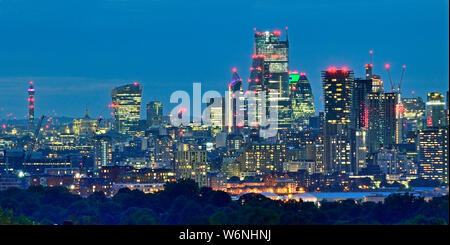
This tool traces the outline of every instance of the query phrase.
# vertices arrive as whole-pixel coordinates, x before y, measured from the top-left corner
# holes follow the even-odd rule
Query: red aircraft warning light
[[[237,72],[237,68],[233,67],[235,68],[232,68],[232,72],[235,72],[233,73]]]
[[[333,66],[334,67],[329,67],[328,70],[329,73],[336,73],[337,72],[337,68]]]
[[[386,63],[388,64],[385,64],[385,69],[390,69],[390,64]]]
[[[343,73],[347,73],[348,72],[348,68],[345,66],[344,65],[341,69]]]

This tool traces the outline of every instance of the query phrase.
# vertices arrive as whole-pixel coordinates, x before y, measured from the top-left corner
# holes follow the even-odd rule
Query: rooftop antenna
[[[286,41],[288,41],[288,28],[286,25],[285,29],[286,37]]]

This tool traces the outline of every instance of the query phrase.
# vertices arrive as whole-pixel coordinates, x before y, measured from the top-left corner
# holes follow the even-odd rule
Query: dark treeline
[[[168,183],[165,190],[154,194],[145,194],[138,190],[121,189],[113,198],[107,198],[102,192],[98,192],[86,198],[70,193],[67,189],[58,187],[50,188],[39,186],[33,186],[25,190],[11,188],[0,193],[0,224],[60,224],[69,221],[75,224],[122,224],[126,225],[157,224],[175,224],[179,225],[192,224],[218,224],[289,225],[318,224],[448,224],[449,209],[448,196],[435,198],[427,203],[423,198],[413,196],[409,194],[395,194],[386,198],[384,203],[375,203],[371,202],[357,203],[353,200],[347,200],[339,202],[322,202],[318,207],[312,203],[291,201],[287,202],[275,201],[258,194],[248,194],[243,196],[237,201],[232,201],[230,195],[221,191],[213,191],[209,188],[198,188],[196,183],[190,180],[184,180],[177,183]]]

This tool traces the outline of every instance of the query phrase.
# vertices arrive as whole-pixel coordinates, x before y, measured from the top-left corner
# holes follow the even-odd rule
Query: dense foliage
[[[232,201],[227,193],[219,191],[213,191],[209,188],[198,188],[195,182],[186,180],[175,183],[168,183],[165,190],[154,194],[146,194],[136,190],[122,189],[112,198],[105,197],[103,193],[99,192],[85,198],[70,193],[67,189],[58,187],[50,188],[39,186],[33,186],[25,190],[12,188],[0,193],[0,224],[28,224],[32,223],[25,216],[40,224],[61,224],[70,220],[73,224],[121,224],[130,225],[153,224],[262,224],[273,225],[278,224],[285,225],[308,224],[447,224],[449,211],[448,196],[436,198],[428,202],[421,198],[406,194],[402,195],[398,194],[389,196],[384,203],[367,202],[359,204],[352,200],[348,200],[340,202],[322,202],[319,208],[311,202],[288,202],[274,201],[258,194],[248,194],[243,196],[237,201]]]

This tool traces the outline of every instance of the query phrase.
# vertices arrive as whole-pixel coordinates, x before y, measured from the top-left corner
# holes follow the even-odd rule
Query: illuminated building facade
[[[289,87],[292,110],[292,115],[293,123],[305,122],[309,124],[309,119],[315,115],[315,110],[314,99],[311,87],[305,73],[293,72],[289,74]]]
[[[264,72],[261,82],[263,83],[263,88],[266,93],[267,99],[267,112],[270,110],[270,103],[269,98],[271,95],[276,102],[276,106],[278,110],[278,118],[271,118],[271,120],[277,120],[277,129],[288,129],[291,125],[291,108],[289,94],[289,76],[288,72],[289,66],[289,43],[287,37],[285,41],[280,40],[281,32],[277,31],[271,32],[267,31],[255,33],[255,56],[262,58],[264,70],[260,67]]]
[[[384,142],[384,112],[385,114],[384,105],[384,93],[371,92],[368,96],[368,130],[367,134],[368,152],[371,153],[375,153],[383,146]]]
[[[420,97],[415,97],[411,98],[402,98],[402,100],[404,108],[404,116],[407,121],[406,128],[407,131],[416,131],[424,128],[425,108],[425,104],[422,98]]]
[[[425,129],[419,131],[418,139],[419,147],[419,154],[418,158],[419,162],[419,167],[418,172],[420,178],[438,180],[443,183],[448,184],[448,174],[449,176],[448,167],[448,129],[445,127],[437,127],[433,128],[429,128]]]
[[[89,116],[88,109],[86,109],[84,118],[74,119],[73,121],[72,130],[74,134],[74,135],[83,137],[92,136],[93,132],[95,131],[97,127],[98,121],[90,118]]]
[[[28,95],[28,110],[29,108],[28,117],[28,125],[30,129],[33,128],[34,124],[34,112],[35,104],[34,106],[35,97],[34,99],[35,91],[33,84],[34,85],[33,81],[31,81],[29,82]]]
[[[353,129],[363,129],[367,130],[368,126],[368,96],[370,92],[371,94],[372,88],[372,80],[368,79],[362,79],[356,78],[352,90],[352,98],[351,125]]]
[[[135,135],[137,132],[137,128],[139,123],[140,117],[141,104],[142,96],[142,86],[136,82],[135,83],[122,86],[115,88],[111,91],[112,101],[112,105],[114,112],[115,124],[115,128],[118,132],[122,134]]]
[[[326,172],[330,173],[337,172],[352,172],[350,156],[350,149],[349,130],[351,110],[351,94],[354,81],[353,75],[353,71],[349,70],[345,67],[339,70],[335,67],[331,67],[326,71],[322,71],[322,80],[324,93],[325,111],[324,140],[324,161]]]
[[[247,146],[244,152],[244,158],[242,164],[243,170],[248,172],[265,173],[269,173],[275,171],[282,171],[283,167],[283,163],[287,158],[287,150],[286,145],[282,144],[253,144],[248,146]]]
[[[216,97],[214,98],[210,98],[208,103],[207,104],[207,105],[210,109],[210,120],[211,126],[215,128],[220,128],[218,129],[223,130],[225,123],[225,98],[223,97]]]
[[[427,114],[426,118],[427,122],[426,122],[428,127],[437,127],[446,125],[445,120],[446,117],[445,112],[445,105],[444,96],[440,93],[436,92],[432,92],[427,94],[426,110]]]
[[[206,151],[202,150],[193,150],[189,151],[180,151],[176,152],[175,157],[175,170],[177,179],[193,179],[200,187],[207,186],[207,174],[210,170],[210,166],[207,161]]]
[[[252,55],[252,65],[250,69],[250,77],[248,80],[248,89],[245,93],[253,93],[253,99],[249,99],[247,103],[247,110],[248,114],[247,119],[249,124],[248,126],[252,128],[258,128],[263,116],[266,116],[265,105],[263,106],[261,101],[260,96],[264,96],[265,87],[263,82],[268,70],[268,65],[264,64],[264,55]],[[250,118],[256,121],[251,122]],[[230,119],[227,120],[231,121]]]
[[[148,127],[155,126],[159,126],[162,124],[163,110],[163,106],[162,102],[158,101],[151,101],[147,103],[146,107],[147,113],[147,117],[146,126]]]
[[[94,148],[93,154],[94,162],[94,170],[98,170],[102,168],[102,167],[109,166],[113,165],[112,159],[113,155],[112,153],[113,149],[112,150],[113,144],[112,139],[110,136],[106,135],[96,135],[93,142]]]
[[[386,146],[390,146],[394,144],[396,144],[397,120],[396,112],[397,98],[397,93],[393,92],[389,92],[391,93],[385,93],[384,96],[384,100],[383,104],[384,110],[384,116],[383,120],[384,124],[383,128],[384,136],[383,145]]]

